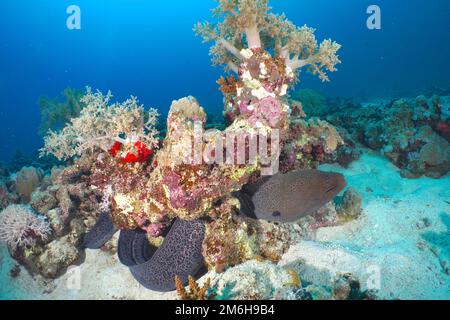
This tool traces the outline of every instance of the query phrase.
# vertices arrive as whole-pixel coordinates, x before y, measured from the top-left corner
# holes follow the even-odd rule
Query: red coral
[[[111,149],[110,148],[109,152],[113,157],[115,157],[120,150],[122,146],[122,143],[118,142],[115,142],[115,143]]]
[[[124,163],[143,163],[147,161],[148,157],[152,155],[155,151],[152,149],[148,149],[146,145],[139,141],[134,144],[135,149],[136,147],[136,152],[128,152],[125,156],[125,157],[119,159]],[[122,147],[122,143],[118,142],[116,142],[113,146],[109,151],[109,152],[113,157],[117,156],[118,152],[120,151]]]

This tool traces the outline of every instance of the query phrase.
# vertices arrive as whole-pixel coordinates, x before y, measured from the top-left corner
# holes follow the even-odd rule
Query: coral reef
[[[340,63],[337,52],[340,48],[339,44],[330,40],[325,40],[319,45],[314,35],[315,29],[304,26],[300,28],[296,26],[283,15],[277,15],[269,12],[268,0],[233,0],[229,1],[219,1],[219,5],[214,11],[214,16],[222,18],[221,22],[215,25],[208,22],[197,24],[193,30],[203,38],[205,42],[214,41],[215,45],[210,49],[214,64],[227,66],[231,70],[237,73],[243,61],[248,60],[251,73],[265,75],[269,78],[279,74],[268,66],[262,66],[260,61],[252,59],[252,55],[263,49],[274,52],[275,58],[273,68],[277,65],[277,61],[286,68],[293,78],[296,71],[305,66],[314,74],[318,75],[323,81],[329,81],[325,71],[336,71],[335,65]],[[285,70],[278,70],[283,74]]]
[[[327,72],[337,71],[339,44],[328,40],[318,44],[313,29],[306,26],[298,28],[284,16],[271,13],[265,0],[221,1],[214,14],[222,20],[217,26],[206,23],[197,25],[194,30],[206,40],[216,42],[211,50],[215,64],[222,64],[238,75],[219,79],[225,102],[226,127],[207,130],[207,115],[194,97],[188,97],[173,101],[169,111],[164,139],[159,141],[156,110],[145,111],[134,96],[122,103],[111,103],[111,94],[104,95],[87,88],[86,94],[78,99],[83,108],[59,131],[49,130],[40,156],[54,156],[60,160],[72,160],[73,164],[61,169],[56,168],[42,180],[39,190],[32,188],[28,195],[34,209],[47,216],[56,238],[44,246],[36,246],[27,257],[27,265],[47,277],[56,277],[70,264],[78,259],[81,240],[85,232],[90,231],[84,238],[84,247],[103,248],[116,229],[121,231],[118,248],[120,260],[129,267],[135,279],[147,288],[163,291],[175,289],[175,275],[183,285],[201,269],[203,262],[211,269],[221,272],[230,267],[252,259],[267,259],[276,263],[299,231],[299,226],[253,219],[242,215],[243,205],[234,197],[244,186],[260,181],[264,176],[316,168],[318,164],[338,160],[337,150],[344,142],[337,130],[327,122],[316,119],[306,120],[301,104],[289,100],[288,91],[299,79],[300,69],[305,68],[324,81],[329,81]],[[317,197],[302,213],[310,213],[332,199],[345,185],[340,179],[329,178],[331,184],[322,183],[322,188],[311,188],[306,200]],[[289,222],[297,219],[292,201],[290,211],[283,211],[273,192],[270,199],[280,207],[270,213],[290,214]],[[258,153],[252,156],[253,147]]]
[[[373,103],[362,105],[357,105],[350,103],[342,105],[337,112],[330,114],[327,118],[333,125],[343,128],[348,132],[352,140],[379,151],[387,157],[397,166],[402,169],[402,176],[410,178],[416,178],[423,175],[433,178],[440,178],[450,170],[450,146],[448,134],[449,119],[445,112],[447,98],[434,95],[430,99],[420,96],[415,99],[400,99],[390,102]]]

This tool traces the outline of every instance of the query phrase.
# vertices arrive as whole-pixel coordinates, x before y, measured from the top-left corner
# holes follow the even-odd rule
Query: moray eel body
[[[99,249],[107,242],[112,238],[117,231],[117,229],[114,225],[110,216],[108,212],[103,212],[100,216],[92,230],[84,236],[82,247],[90,249]]]
[[[329,202],[346,187],[347,184],[345,179],[341,174],[324,172],[316,170],[301,170],[283,174],[278,174],[270,177],[266,177],[254,184],[244,186],[241,191],[233,194],[241,202],[241,212],[248,216],[258,219],[290,223],[296,221],[300,218],[312,214]]]
[[[202,246],[205,233],[205,225],[201,220],[187,221],[176,219],[160,247],[156,248],[149,243],[146,232],[139,230],[124,230],[120,231],[118,247],[118,256],[121,263],[130,268],[131,273],[140,284],[151,290],[165,292],[175,290],[175,276],[179,276],[182,282],[187,285],[189,276],[201,277],[206,271],[204,267],[204,259],[202,253]],[[117,230],[114,226],[108,213],[102,213],[93,229],[85,236],[83,246],[90,249],[99,249],[111,238]]]
[[[184,284],[188,284],[188,277],[197,275],[204,263],[204,259],[202,253],[202,245],[205,233],[205,223],[199,220],[187,221],[177,219],[172,226],[163,243],[147,262],[130,267],[131,272],[137,281],[142,285],[148,289],[161,292],[166,292],[175,290],[175,276],[178,276]]]
[[[149,261],[156,250],[153,246],[151,246],[148,240],[146,232],[142,230],[121,230],[120,233],[118,245],[118,258],[122,264],[129,267],[137,265]]]

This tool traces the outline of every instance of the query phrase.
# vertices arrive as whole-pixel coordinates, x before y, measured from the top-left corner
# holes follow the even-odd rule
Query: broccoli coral
[[[87,106],[81,110],[79,117],[71,119],[70,123],[63,129],[59,132],[50,131],[45,138],[45,145],[40,151],[42,156],[51,154],[60,160],[71,158],[75,156],[79,156],[87,152],[93,153],[96,150],[101,150],[107,152],[112,149],[117,141],[125,146],[121,150],[124,154],[124,159],[131,150],[142,148],[144,143],[146,150],[151,149],[157,145],[157,137],[158,133],[155,127],[158,114],[155,109],[151,109],[146,113],[143,107],[134,96],[122,103],[109,104],[112,97],[111,92],[105,96],[99,91],[94,94],[88,86],[86,95],[80,101]]]
[[[199,23],[194,27],[194,31],[203,38],[205,42],[215,41],[215,45],[211,49],[214,65],[224,65],[229,69],[237,73],[241,64],[246,61],[248,52],[246,49],[254,50],[261,49],[274,53],[274,59],[282,59],[285,66],[295,73],[302,67],[307,67],[310,72],[319,76],[322,81],[330,81],[326,73],[336,71],[336,65],[340,63],[337,53],[341,46],[337,43],[329,39],[325,40],[320,44],[316,40],[315,29],[305,26],[297,27],[283,15],[278,15],[269,12],[268,0],[218,0],[219,5],[214,11],[214,16],[223,20],[217,24],[205,23]]]
[[[16,253],[21,250],[34,246],[37,241],[45,241],[51,233],[51,227],[45,217],[35,214],[31,208],[31,207],[23,205],[10,205],[0,213],[0,241],[6,243],[12,252]]]

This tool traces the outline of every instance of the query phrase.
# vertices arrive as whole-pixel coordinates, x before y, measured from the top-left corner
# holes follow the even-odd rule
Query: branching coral
[[[201,288],[192,277],[189,277],[189,288],[187,291],[183,283],[179,277],[177,276],[175,280],[176,286],[176,290],[178,295],[181,300],[198,300],[200,301],[208,299],[208,292],[210,289],[210,283],[211,283],[210,279],[207,279],[204,285]]]
[[[29,206],[21,205],[11,205],[0,213],[0,240],[5,243],[6,243],[13,253],[31,247],[36,244],[37,241],[45,241],[51,233],[51,229],[50,225],[44,217],[35,214]]]
[[[41,150],[41,156],[52,154],[60,160],[82,155],[87,152],[91,153],[99,149],[105,151],[110,150],[117,141],[126,146],[128,150],[123,150],[124,156],[135,149],[138,142],[146,144],[146,148],[151,149],[157,145],[157,137],[158,133],[154,127],[157,119],[157,112],[154,108],[145,113],[143,106],[139,104],[137,99],[134,96],[122,103],[110,103],[112,97],[111,93],[104,95],[98,91],[95,93],[89,88],[87,88],[87,93],[80,101],[87,106],[81,110],[79,117],[71,119],[70,123],[63,129],[59,132],[50,131],[45,138],[45,145]]]
[[[337,53],[341,46],[330,39],[324,40],[320,45],[315,38],[315,29],[305,26],[297,27],[283,15],[269,14],[268,0],[219,0],[219,5],[214,11],[215,16],[223,20],[217,24],[199,23],[194,27],[194,31],[203,38],[205,42],[214,41],[215,45],[211,49],[214,65],[223,65],[237,73],[240,64],[246,61],[246,51],[241,51],[245,48],[253,50],[264,49],[275,54],[274,59],[281,59],[290,72],[295,72],[303,67],[307,67],[310,72],[319,76],[322,81],[329,81],[326,71],[332,72],[336,70],[336,65],[340,63]]]

